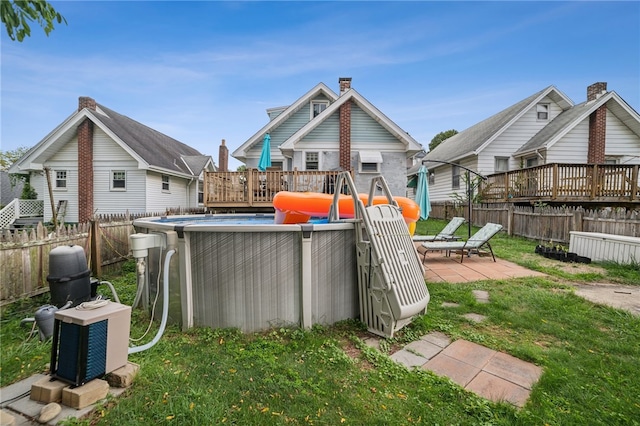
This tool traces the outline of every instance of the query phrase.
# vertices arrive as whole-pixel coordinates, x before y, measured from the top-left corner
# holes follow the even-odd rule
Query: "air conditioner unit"
[[[93,309],[68,309],[57,311],[55,315],[54,329],[51,358],[51,376],[76,386],[80,386],[89,381],[124,366],[127,362],[131,312],[132,307],[109,301],[106,305]]]

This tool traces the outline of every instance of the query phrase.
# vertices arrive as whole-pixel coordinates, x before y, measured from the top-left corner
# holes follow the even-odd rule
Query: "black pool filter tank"
[[[51,303],[61,309],[68,301],[72,301],[72,306],[76,306],[83,302],[90,300],[91,296],[90,269],[88,269],[86,257],[85,253],[82,247],[77,245],[71,245],[67,246],[60,246],[51,250],[49,257],[49,273],[47,280],[49,284],[51,297]]]

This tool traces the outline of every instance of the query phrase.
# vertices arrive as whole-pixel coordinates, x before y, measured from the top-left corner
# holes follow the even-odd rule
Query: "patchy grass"
[[[461,284],[427,283],[431,294],[429,310],[391,338],[380,341],[380,351],[368,347],[362,340],[369,335],[359,321],[346,321],[330,327],[315,326],[312,330],[281,328],[247,335],[233,329],[194,328],[186,332],[170,326],[156,346],[128,358],[142,367],[132,387],[120,398],[107,400],[87,418],[65,422],[69,424],[141,425],[156,424],[304,424],[405,425],[416,424],[575,425],[638,425],[640,417],[640,380],[640,344],[640,319],[624,311],[593,304],[574,295],[571,284],[589,277],[594,280],[640,281],[637,270],[611,265],[589,265],[592,269],[565,270],[531,254],[536,243],[500,235],[491,240],[497,255],[519,263],[526,262],[550,276],[499,281],[482,281]],[[442,331],[453,339],[463,338],[537,364],[545,370],[523,409],[487,401],[425,370],[409,370],[390,360],[389,354],[430,331]],[[2,386],[46,370],[51,346],[33,339],[26,341],[29,329],[20,326],[20,319],[31,316],[43,298],[3,307],[1,336],[2,340],[1,378]],[[135,293],[135,268],[130,261],[121,276],[111,278],[123,303],[131,304]],[[132,337],[142,336],[149,323],[148,314],[135,309],[132,320]],[[489,291],[489,304],[477,303],[471,292],[477,289]],[[473,312],[488,317],[480,324],[471,323],[461,315]],[[442,302],[458,302],[458,308],[442,307]],[[152,326],[147,339],[156,333]]]

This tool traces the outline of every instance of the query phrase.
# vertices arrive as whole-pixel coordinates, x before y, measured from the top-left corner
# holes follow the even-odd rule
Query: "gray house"
[[[607,91],[607,84],[601,82],[588,86],[587,91],[587,101],[576,105],[554,86],[550,86],[532,95],[496,114],[445,140],[424,157],[430,172],[430,198],[434,201],[450,201],[452,193],[464,193],[465,189],[463,166],[484,175],[553,163],[592,164],[640,164],[640,115],[632,108],[614,91]]]
[[[31,174],[31,182],[44,206],[44,221],[52,220],[54,207],[60,215],[59,220],[73,223],[86,221],[96,214],[110,214],[160,212],[170,208],[194,208],[202,205],[203,175],[205,171],[216,171],[212,158],[201,153],[185,144],[97,103],[90,97],[80,97],[78,109],[10,167],[9,173]]]
[[[232,153],[233,157],[245,163],[248,168],[256,168],[260,157],[264,135],[270,133],[272,166],[287,170],[352,170],[359,191],[367,192],[372,177],[381,175],[385,177],[393,194],[401,196],[406,194],[406,161],[422,150],[422,146],[405,131],[392,121],[359,93],[351,87],[351,78],[339,78],[340,93],[336,94],[323,83],[318,84],[290,105],[266,110],[270,121]]]

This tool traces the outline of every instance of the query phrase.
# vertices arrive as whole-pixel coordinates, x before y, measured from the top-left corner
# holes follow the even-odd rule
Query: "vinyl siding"
[[[170,176],[169,192],[162,191],[162,174],[154,172],[147,172],[146,177],[146,198],[147,212],[162,212],[168,208],[187,207],[187,194],[186,185],[189,180],[180,178],[174,176]]]
[[[562,110],[559,106],[548,98],[544,98],[540,103],[547,103],[550,105],[549,112],[549,120],[541,121],[537,120],[537,112],[535,104],[479,154],[478,159],[478,172],[485,175],[491,174],[495,172],[495,157],[509,157],[509,170],[520,169],[520,160],[513,158],[512,154],[516,151],[550,122],[554,118],[560,114]]]
[[[611,112],[607,111],[606,146],[605,151],[605,155],[620,156],[620,164],[640,164],[640,138],[636,135],[615,116]]]
[[[382,126],[360,108],[356,105],[352,105],[351,114],[351,144],[365,143],[370,146],[370,149],[376,149],[371,145],[382,145],[399,141],[393,136]]]
[[[546,157],[546,163],[586,163],[588,150],[589,125],[588,118],[581,122],[547,150]]]
[[[429,186],[429,193],[431,201],[453,201],[452,194],[457,193],[464,197],[465,196],[466,186],[463,176],[466,172],[463,168],[460,171],[460,186],[457,190],[452,188],[452,166],[447,164],[439,167],[430,169],[429,172],[435,173],[435,182]],[[461,165],[472,170],[478,170],[476,160],[474,159],[470,159],[459,162]]]
[[[77,136],[59,150],[46,162],[45,166],[50,168],[50,174],[53,196],[53,204],[56,208],[60,200],[67,200],[66,216],[57,219],[74,223],[78,222],[78,194],[77,143]],[[51,221],[53,217],[47,182],[45,176],[43,180],[44,218],[45,221]],[[67,173],[67,186],[66,190],[59,190],[55,189],[55,184],[56,170],[65,170]]]
[[[94,135],[94,208],[98,214],[119,214],[127,212],[134,213],[146,213],[145,198],[145,170],[139,170],[137,161],[101,130],[96,128]],[[123,169],[126,173],[126,190],[111,190],[112,171]]]

